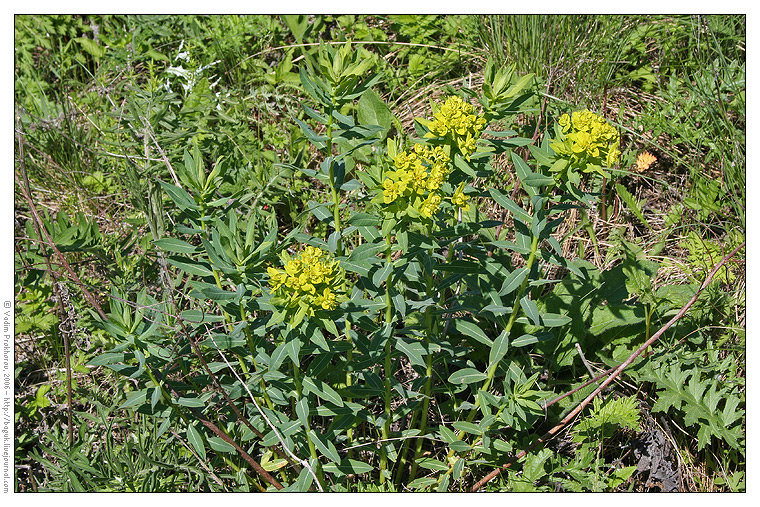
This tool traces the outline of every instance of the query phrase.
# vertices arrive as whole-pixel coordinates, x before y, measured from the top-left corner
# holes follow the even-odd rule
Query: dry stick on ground
[[[312,476],[320,492],[324,492],[321,484],[316,474],[307,460],[302,460],[289,449],[277,428],[271,421],[263,411],[253,395],[247,385],[228,361],[222,350],[217,344],[212,334],[208,332],[210,338],[217,349],[217,351],[227,366],[244,388],[260,414],[273,431],[278,439],[283,449],[294,459],[301,463],[302,466],[306,468]],[[291,463],[290,459],[286,458]]]
[[[37,210],[31,195],[23,155],[23,142],[19,117],[17,130],[16,134],[19,147],[19,165],[23,179],[23,184],[21,186],[24,197],[28,204],[33,215],[36,228],[38,228],[38,234],[42,233],[47,244],[52,250],[58,258],[63,266],[88,300],[98,312],[101,317],[107,320],[106,316],[98,302],[86,288],[77,275],[73,270],[63,255],[58,249],[50,237]],[[41,235],[40,239],[43,239]]]
[[[532,443],[527,449],[523,450],[504,465],[494,470],[480,480],[471,488],[471,492],[477,491],[494,478],[504,469],[509,467],[523,457],[531,450],[539,444],[547,441],[562,429],[577,415],[607,386],[645,350],[650,346],[668,329],[683,316],[696,301],[701,293],[712,280],[720,268],[731,258],[745,246],[745,241],[724,257],[713,269],[712,269],[694,295],[681,309],[675,316],[642,345],[612,372],[608,378],[593,392],[585,399],[558,424]]]
[[[60,316],[60,323],[59,328],[64,344],[64,356],[66,372],[67,428],[69,449],[73,447],[72,398],[72,390],[69,336],[64,326],[67,315],[60,289],[64,286],[59,282],[59,274],[53,270],[50,258],[45,247],[47,243],[41,241],[41,248],[48,272],[52,279]],[[23,183],[22,188],[24,196],[34,215],[33,225],[40,240],[43,238],[42,231],[47,233],[31,198],[30,186],[26,170],[21,129],[20,116],[17,116],[17,136],[19,155],[19,167],[22,175]],[[49,246],[54,249],[56,248],[48,236]]]
[[[200,411],[192,407],[188,407],[195,418],[215,434],[227,443],[234,447],[241,457],[250,464],[259,475],[270,484],[280,491],[284,487],[272,476],[253,458],[239,445],[223,431],[217,427],[214,423],[205,418]],[[173,388],[169,388],[172,396],[179,398],[180,394],[176,392]]]
[[[204,468],[217,483],[227,492],[229,491],[222,481],[217,477],[213,470],[208,467],[202,459],[191,446],[187,444],[175,430],[171,429],[169,430],[175,438],[197,459],[202,468]]]

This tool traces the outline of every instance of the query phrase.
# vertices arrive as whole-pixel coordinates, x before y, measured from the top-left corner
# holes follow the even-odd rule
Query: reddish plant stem
[[[228,406],[233,410],[238,420],[247,426],[258,438],[263,439],[264,437],[263,433],[256,429],[252,424],[241,412],[231,399],[226,391],[221,385],[216,375],[210,369],[196,341],[188,330],[184,324],[183,319],[179,318],[178,321],[181,327],[183,333],[191,345],[191,347],[201,363],[204,369],[209,376],[217,390],[223,397]],[[283,453],[280,449],[274,448],[274,450],[278,456],[284,459],[291,465],[298,466],[290,457]],[[175,308],[178,309],[171,287],[169,290],[170,297]]]
[[[46,230],[32,198],[28,179],[25,166],[22,135],[20,121],[20,116],[17,119],[17,138],[19,153],[19,167],[22,173],[23,183],[19,185],[34,217],[35,228],[42,241],[43,234],[46,243],[60,261],[62,265],[80,289],[90,303],[98,312],[101,317],[107,320],[105,314],[97,301],[81,281],[76,273],[71,267],[63,255],[58,249]]]
[[[664,334],[664,332],[679,320],[697,300],[701,293],[712,280],[718,271],[725,263],[745,246],[746,242],[744,242],[724,257],[711,271],[693,296],[672,319],[647,340],[621,364],[617,366],[607,379],[560,422],[531,444],[528,448],[523,450],[505,464],[491,472],[475,484],[470,491],[474,493],[498,475],[502,470],[509,467],[523,457],[536,446],[550,439],[561,430],[576,416],[607,386],[645,350]]]

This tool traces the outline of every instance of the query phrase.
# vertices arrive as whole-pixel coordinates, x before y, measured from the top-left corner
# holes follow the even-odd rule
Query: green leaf
[[[538,187],[552,185],[555,183],[554,177],[546,176],[536,173],[531,173],[523,180],[522,180],[524,184],[534,187]]]
[[[370,472],[374,470],[374,467],[364,462],[351,459],[342,459],[339,464],[333,463],[328,463],[323,466],[324,470],[330,473],[347,475],[348,474],[362,474]]]
[[[505,328],[494,341],[489,354],[489,368],[490,368],[499,363],[507,353],[509,346],[509,333]]]
[[[523,310],[535,325],[540,325],[540,321],[539,312],[536,303],[533,301],[526,295],[520,300],[520,304]]]
[[[196,253],[197,249],[196,247],[182,240],[174,238],[163,238],[153,242],[155,246],[167,251],[183,254],[187,254]]]
[[[512,151],[511,156],[517,174],[523,184],[523,187],[528,194],[528,195],[532,197],[537,195],[537,190],[531,185],[526,182],[537,176],[530,168],[524,160],[516,153]]]
[[[382,126],[385,131],[389,131],[393,119],[393,115],[390,109],[374,90],[369,89],[365,92],[358,101],[358,107],[357,118],[359,122],[365,125],[377,125]]]
[[[181,397],[176,401],[179,405],[188,407],[197,408],[202,408],[206,405],[203,401],[198,398]]]
[[[543,326],[548,327],[557,327],[562,326],[572,321],[572,320],[569,316],[552,313],[541,313],[541,319]]]
[[[200,210],[200,208],[188,192],[181,188],[164,182],[158,179],[158,182],[163,188],[169,196],[182,211],[193,210]]]
[[[206,458],[206,451],[202,436],[199,431],[195,428],[194,424],[189,424],[187,430],[187,436],[188,440],[192,446],[201,458],[205,460]]]
[[[521,285],[523,281],[527,276],[529,272],[528,267],[524,267],[513,270],[504,280],[501,290],[499,291],[499,295],[502,296],[509,294],[515,290]]]
[[[314,430],[310,430],[309,434],[312,441],[318,450],[327,458],[336,463],[340,463],[341,459],[339,454],[332,442],[326,439],[323,435],[317,434]]]
[[[297,479],[295,486],[295,490],[301,492],[308,492],[314,480],[312,474],[307,467],[303,467]],[[316,460],[309,459],[310,465],[313,470],[316,464]]]
[[[378,243],[364,243],[356,247],[351,253],[348,258],[348,261],[356,263],[362,260],[375,257],[386,250],[387,246],[383,241]]]
[[[482,271],[480,264],[474,262],[461,260],[455,260],[446,264],[440,264],[435,267],[435,270],[439,271],[468,274],[476,274]]]
[[[644,201],[639,201],[623,186],[618,183],[614,185],[618,194],[627,205],[628,209],[634,214],[639,221],[649,229],[653,230],[649,223],[645,218],[642,211],[642,205]]]
[[[536,335],[528,334],[524,334],[517,338],[512,341],[511,345],[514,347],[521,347],[529,345],[550,339],[554,336],[549,333],[540,333]]]
[[[418,466],[427,469],[437,471],[448,471],[448,466],[442,462],[432,458],[421,458],[416,461]]]
[[[464,320],[454,320],[455,326],[457,331],[466,336],[471,337],[489,347],[493,345],[493,342],[477,324]]]
[[[448,381],[454,384],[469,384],[485,380],[487,377],[487,375],[473,368],[464,368],[457,371],[450,375]]]
[[[464,470],[465,460],[461,458],[457,459],[452,468],[452,476],[455,481],[461,478],[462,474]]]
[[[309,15],[281,15],[281,17],[299,45],[302,41],[304,36],[308,30],[310,25],[309,20]]]
[[[298,419],[303,426],[307,428],[309,427],[309,398],[305,396],[296,402],[296,415]]]
[[[288,354],[288,350],[285,343],[281,343],[283,344],[278,345],[272,353],[269,364],[269,368],[272,372],[278,370],[284,361]]]
[[[439,426],[439,432],[441,437],[445,442],[449,444],[457,440],[456,436],[453,431],[448,428],[444,426]]]
[[[379,216],[361,212],[358,212],[351,215],[348,222],[351,225],[357,226],[376,227],[380,225],[380,221]]]
[[[455,429],[476,435],[480,435],[484,432],[479,428],[479,426],[473,423],[465,421],[457,421],[452,423],[452,425]]]
[[[526,223],[530,223],[532,219],[530,215],[521,207],[518,205],[511,199],[492,187],[489,191],[492,198],[500,205],[512,213],[514,217],[521,220]]]
[[[235,447],[230,444],[219,437],[213,436],[215,437],[207,437],[207,440],[211,448],[217,452],[232,453],[236,452]]]
[[[410,340],[408,341],[401,338],[398,338],[394,347],[409,358],[411,364],[414,365],[425,367],[426,365],[424,358],[427,352],[421,343],[416,340]]]
[[[466,453],[472,450],[472,446],[466,442],[460,440],[456,440],[449,443],[450,449],[457,453]],[[481,434],[481,432],[477,434]]]
[[[320,222],[325,221],[330,221],[334,219],[333,215],[326,205],[324,204],[317,203],[313,201],[309,201],[307,205],[309,210]]]
[[[191,281],[190,285],[204,296],[212,301],[219,302],[235,300],[237,296],[236,292],[231,292],[220,288],[215,285],[203,283],[192,283]]]
[[[103,57],[106,51],[105,47],[100,45],[95,41],[86,37],[78,37],[73,39],[80,44],[85,51],[91,55],[96,59],[99,59]]]
[[[126,401],[119,407],[121,409],[126,408],[133,407],[137,405],[141,405],[145,403],[147,398],[147,389],[143,389],[141,390],[130,394]]]
[[[407,487],[410,489],[414,489],[419,490],[424,489],[430,486],[438,483],[438,479],[434,477],[421,477],[416,479],[409,483]]]
[[[178,257],[171,256],[167,258],[169,263],[188,274],[200,276],[204,277],[212,275],[212,272],[206,263]]]
[[[87,363],[88,366],[101,366],[124,361],[126,355],[125,353],[107,352],[108,353],[103,353],[96,356]]]
[[[329,385],[318,379],[314,379],[310,377],[304,377],[303,381],[303,385],[308,391],[312,392],[320,398],[336,405],[339,407],[343,407],[344,405],[343,401],[339,394]]]

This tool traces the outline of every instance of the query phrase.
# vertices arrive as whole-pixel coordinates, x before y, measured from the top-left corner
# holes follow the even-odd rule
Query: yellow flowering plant
[[[451,169],[450,165],[449,148],[442,146],[433,146],[419,143],[415,145],[409,150],[396,155],[393,159],[393,168],[385,173],[377,200],[385,205],[387,211],[414,218],[421,216],[428,220],[438,211],[442,198],[442,187],[446,181]]]
[[[417,117],[416,121],[426,127],[429,131],[423,137],[432,139],[440,138],[459,152],[468,161],[476,149],[476,142],[480,137],[486,123],[485,117],[477,114],[474,106],[457,96],[449,96],[441,106],[432,102],[433,120],[428,120]]]
[[[345,299],[345,273],[338,260],[333,259],[321,249],[307,244],[300,253],[292,257],[285,251],[281,254],[282,268],[266,267],[269,278],[269,287],[272,298],[269,303],[280,310],[274,313],[271,324],[287,319],[295,327],[306,317],[312,317],[320,313],[336,309],[339,303]]]
[[[619,148],[620,138],[616,129],[600,116],[588,110],[582,110],[564,114],[559,119],[555,131],[556,137],[550,144],[551,149],[555,152],[557,158],[549,169],[561,179],[571,181],[576,184],[581,180],[577,171],[584,173],[596,173],[605,177],[609,177],[608,173],[603,169],[613,167],[620,158],[621,153]]]
[[[400,218],[407,217],[413,219],[430,220],[441,208],[444,202],[449,203],[456,209],[470,211],[469,199],[465,192],[465,183],[461,181],[463,174],[454,165],[453,157],[461,157],[469,161],[476,149],[476,142],[480,137],[486,122],[484,116],[477,115],[474,107],[457,96],[450,96],[441,105],[433,104],[433,120],[415,119],[429,130],[423,135],[423,141],[415,143],[410,149],[397,153],[395,149],[388,150],[393,167],[385,172],[376,202],[384,204],[384,210]],[[456,183],[451,177],[457,172]]]
[[[546,396],[533,388],[541,371],[559,372],[572,366],[574,348],[602,319],[615,317],[605,308],[581,316],[577,326],[567,313],[562,282],[547,291],[542,288],[559,270],[583,278],[587,265],[563,257],[558,231],[565,211],[577,208],[578,194],[559,195],[574,185],[568,175],[600,171],[617,160],[619,138],[611,126],[588,111],[562,117],[554,143],[519,154],[517,150],[532,143],[514,130],[484,131],[490,119],[495,124],[515,114],[530,80],[489,66],[480,101],[483,112],[454,95],[433,106],[431,120],[418,120],[418,138],[405,145],[400,137],[387,139],[391,121],[382,128],[372,122],[392,113],[379,97],[367,100],[362,79],[368,65],[345,44],[344,49],[324,46],[310,55],[316,62],[301,71],[302,84],[314,101],[299,124],[306,140],[314,146],[319,170],[299,158],[286,168],[302,170],[320,191],[295,224],[279,221],[277,214],[228,196],[217,197],[190,186],[161,185],[177,208],[175,236],[156,240],[170,267],[182,272],[190,307],[164,326],[159,322],[167,312],[155,312],[155,324],[138,320],[109,328],[125,342],[118,361],[140,363],[136,373],[120,364],[117,371],[126,372],[143,387],[129,401],[135,408],[184,422],[186,440],[201,457],[208,451],[221,467],[246,461],[270,489],[344,491],[362,481],[390,490],[449,489],[453,481],[470,481],[472,471],[505,463],[505,449],[532,432],[534,423],[546,415],[540,404]],[[489,183],[495,156],[508,156],[520,186],[504,189]],[[171,357],[177,326],[198,359]],[[186,165],[205,177],[201,162],[188,155]],[[164,371],[184,382],[165,382]],[[209,424],[197,424],[198,413],[209,418]],[[123,313],[115,300],[112,319]],[[228,444],[249,441],[248,450]],[[478,204],[487,201],[488,216]],[[418,479],[418,468],[429,470]]]

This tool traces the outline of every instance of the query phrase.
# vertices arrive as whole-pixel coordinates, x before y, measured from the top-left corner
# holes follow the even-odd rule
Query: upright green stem
[[[347,315],[345,318],[345,333],[346,339],[350,347],[346,353],[346,378],[345,382],[348,389],[353,385],[351,366],[351,364],[353,353],[353,343],[351,335],[351,323]],[[353,443],[353,427],[349,427],[346,431],[347,439],[347,446],[351,447]],[[353,458],[353,449],[349,449],[348,454],[348,458]],[[347,396],[346,400],[348,403],[352,403],[352,398]]]
[[[307,413],[305,424],[305,434],[310,453],[310,457],[316,462],[316,473],[319,481],[322,485],[324,489],[326,483],[325,481],[324,472],[319,461],[315,444],[313,442],[309,434],[310,430],[310,418]],[[302,385],[300,377],[300,368],[293,362],[294,370],[294,379],[296,386],[296,399],[299,400],[302,398]]]
[[[338,234],[337,251],[338,256],[343,256],[342,227],[340,213],[340,207],[339,188],[335,185],[334,160],[330,160],[329,168],[328,169],[331,194],[333,205],[333,212],[334,226],[335,230]],[[328,119],[326,135],[327,136],[326,147],[327,156],[332,158],[333,146],[332,130],[334,121],[333,119],[332,110],[328,109],[329,114]]]
[[[528,275],[523,281],[517,292],[515,302],[504,332],[509,334],[516,320],[520,306],[520,302],[527,286],[529,279]],[[535,235],[532,240],[531,249],[529,256],[526,263],[526,267],[529,274],[536,260],[538,248],[539,237]],[[479,390],[485,391],[488,390],[492,382],[499,364],[492,364],[487,373],[487,377]],[[481,399],[476,397],[473,408],[468,415],[467,421],[471,423],[477,414]],[[462,440],[465,435],[465,431],[460,431],[457,436],[457,440]],[[451,449],[446,457],[451,458],[455,453]]]
[[[427,427],[427,423],[429,406],[432,395],[432,354],[425,355],[426,371],[426,382],[423,389],[423,401],[420,415],[421,419],[420,426],[420,435],[424,437]],[[432,310],[433,306],[428,306],[426,310],[425,319],[426,336],[428,344],[430,344],[437,331],[437,322],[434,322]],[[417,462],[422,453],[423,438],[418,438],[416,442],[413,464],[410,473],[409,481],[415,480],[418,466]],[[426,278],[426,292],[428,297],[432,298],[434,294],[434,280],[432,271],[428,270],[425,274]],[[428,236],[432,238],[432,223],[428,229]],[[432,248],[428,253],[429,257],[432,258]],[[449,254],[454,249],[452,244]]]
[[[392,373],[391,369],[392,365],[391,356],[391,336],[388,336],[385,345],[384,378],[384,389],[385,387],[384,398],[385,405],[384,414],[386,419],[381,432],[382,443],[380,461],[380,479],[381,483],[385,483],[385,472],[387,469],[387,451],[385,445],[390,433],[391,415],[391,384],[390,380]],[[392,322],[393,314],[391,293],[392,273],[391,269],[386,279],[386,301],[385,322],[392,330]],[[386,261],[388,266],[392,266],[392,245],[390,232],[386,236]]]

